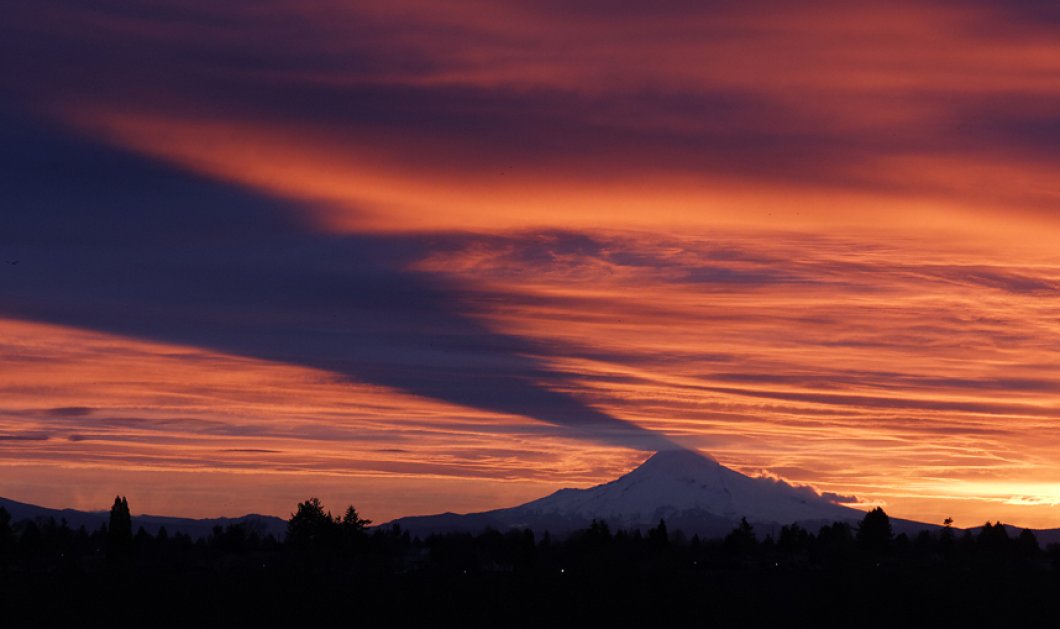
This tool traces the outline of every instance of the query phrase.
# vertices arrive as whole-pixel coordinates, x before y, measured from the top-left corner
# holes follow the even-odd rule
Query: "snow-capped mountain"
[[[842,520],[863,517],[863,513],[828,501],[809,488],[799,488],[767,478],[752,478],[725,467],[701,454],[685,450],[657,452],[635,470],[610,483],[587,489],[564,489],[544,498],[525,504],[513,510],[524,513],[557,513],[633,524],[658,521],[662,517],[671,517],[690,511],[707,513],[731,520],[775,521],[784,523],[808,520]]]
[[[743,517],[766,532],[781,525],[796,522],[814,526],[835,521],[859,521],[865,513],[832,502],[807,487],[797,487],[767,478],[753,478],[730,469],[699,453],[687,450],[657,452],[634,470],[612,482],[586,489],[564,489],[546,497],[516,507],[466,515],[446,514],[398,519],[394,522],[414,533],[422,533],[464,530],[525,528],[560,533],[583,527],[594,519],[607,521],[613,528],[643,528],[656,525],[663,518],[672,529],[715,535],[728,532]]]

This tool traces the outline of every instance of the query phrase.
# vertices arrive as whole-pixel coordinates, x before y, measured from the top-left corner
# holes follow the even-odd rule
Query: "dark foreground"
[[[733,627],[757,626],[838,627],[1054,626],[1060,612],[1060,548],[1041,549],[1031,535],[1009,536],[1001,526],[987,527],[975,535],[946,528],[912,538],[892,535],[884,512],[870,514],[858,528],[838,523],[813,532],[787,526],[777,538],[758,539],[749,527],[738,528],[723,540],[688,539],[662,525],[646,532],[613,532],[601,523],[561,541],[524,531],[438,536],[419,541],[396,529],[367,529],[355,513],[334,520],[311,502],[301,504],[283,541],[231,526],[197,542],[183,536],[134,534],[124,529],[120,512],[107,530],[75,531],[53,522],[0,523],[0,598],[5,626],[187,625],[192,626],[438,626],[541,627],[560,626]]]

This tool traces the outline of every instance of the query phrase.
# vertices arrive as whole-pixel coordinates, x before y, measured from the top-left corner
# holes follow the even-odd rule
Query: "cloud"
[[[1022,506],[1046,506],[1053,507],[1060,506],[1060,498],[1053,497],[1031,496],[1013,496],[1004,501],[1006,504]]]
[[[51,415],[63,417],[85,417],[90,415],[93,413],[93,409],[84,407],[60,407],[56,408],[48,409],[47,413]]]
[[[260,454],[271,454],[280,453],[280,450],[275,450],[255,448],[227,448],[220,451],[225,452],[249,453],[253,454],[255,453]]]
[[[475,2],[437,9],[412,3],[265,1],[252,10],[238,3],[43,0],[7,10],[0,48],[0,166],[5,174],[0,235],[0,272],[0,325],[24,336],[2,335],[8,372],[0,425],[5,434],[55,433],[53,440],[5,442],[13,460],[117,467],[129,455],[142,467],[196,466],[196,459],[233,472],[259,465],[296,474],[374,474],[375,456],[397,473],[603,480],[621,467],[599,442],[657,447],[660,433],[707,449],[736,468],[790,469],[827,491],[911,506],[936,477],[1047,477],[1056,466],[1056,383],[1049,377],[1058,361],[1056,232],[1058,9],[1048,2],[731,3]],[[558,434],[589,436],[558,471],[536,458],[558,447]],[[267,361],[297,366],[269,375],[290,387],[262,392],[253,382]],[[437,448],[461,454],[416,470],[405,463]],[[294,451],[302,467],[275,453],[223,454],[225,448]],[[82,409],[38,413],[31,396]],[[66,363],[78,378],[43,372]],[[347,446],[358,465],[335,465]],[[98,375],[106,388],[81,382],[84,373]],[[73,330],[104,331],[91,343]]]
[[[836,504],[856,504],[861,502],[859,498],[853,495],[842,495],[832,492],[821,492],[821,497]]]
[[[828,226],[840,221],[871,227],[885,217],[992,233],[991,212],[1016,213],[1053,224],[1056,191],[1037,183],[1056,177],[1053,113],[1060,95],[1050,78],[1057,70],[1056,22],[1026,18],[1052,12],[1041,7],[1003,9],[987,3],[813,3],[802,5],[679,4],[645,13],[590,4],[573,8],[502,1],[429,11],[397,1],[384,7],[358,3],[324,4],[312,11],[297,2],[272,0],[266,12],[207,2],[157,3],[149,9],[117,1],[104,6],[49,0],[11,12],[5,86],[27,110],[49,112],[85,133],[214,176],[296,199],[331,206],[320,214],[331,228],[367,230],[598,226],[602,221],[643,227],[662,222],[700,227],[735,221]]]
[[[19,441],[46,441],[50,439],[49,435],[41,433],[28,433],[6,434],[0,433],[0,441],[18,442]]]
[[[0,310],[3,314],[213,349],[219,351],[316,368],[466,406],[531,417],[566,428],[573,435],[652,450],[670,446],[666,438],[592,408],[571,395],[555,390],[566,378],[530,356],[536,353],[532,342],[496,332],[460,311],[457,291],[441,278],[403,269],[403,260],[416,256],[417,242],[321,234],[296,227],[299,209],[256,197],[76,142],[67,150],[52,152],[63,140],[45,133],[41,143],[20,124],[21,142],[7,144],[5,162],[16,169],[18,184],[4,191],[14,226],[0,237],[3,248],[26,262],[0,274]],[[57,176],[70,181],[64,202],[53,204],[34,193]],[[105,213],[89,211],[77,197],[78,187],[89,188],[85,203],[108,209]],[[123,181],[151,182],[151,189],[127,191]]]

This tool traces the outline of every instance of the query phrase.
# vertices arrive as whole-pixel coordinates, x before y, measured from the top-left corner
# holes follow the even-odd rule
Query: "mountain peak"
[[[674,449],[656,452],[632,471],[611,482],[588,489],[568,489],[510,510],[514,513],[563,515],[568,517],[597,518],[628,525],[696,514],[736,521],[741,517],[759,521],[778,522],[848,519],[855,517],[857,512],[828,502],[810,488],[798,487],[766,478],[752,478],[723,466],[711,457],[694,450]]]
[[[640,528],[656,524],[661,519],[684,530],[722,534],[730,530],[742,517],[759,524],[785,524],[793,522],[855,521],[863,515],[858,511],[832,503],[808,487],[800,487],[768,478],[752,478],[722,465],[709,456],[691,449],[674,449],[656,452],[634,469],[613,481],[585,489],[564,489],[547,496],[519,506],[466,516],[466,526],[518,527],[563,530],[585,526],[593,519],[603,520],[617,528]],[[430,517],[411,523],[421,529],[430,525]],[[454,527],[459,523],[446,521],[445,527]]]
[[[723,467],[712,458],[697,451],[682,449],[658,451],[634,469],[614,482],[628,481],[643,482],[650,479],[656,482],[682,482],[686,484],[694,484],[702,487],[723,485],[722,477]]]
[[[643,469],[655,472],[681,472],[705,470],[711,470],[721,467],[719,463],[711,457],[697,451],[685,449],[673,449],[671,450],[662,450],[655,453],[647,459],[634,471]]]

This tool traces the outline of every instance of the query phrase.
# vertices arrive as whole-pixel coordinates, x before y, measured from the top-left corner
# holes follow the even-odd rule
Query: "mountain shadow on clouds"
[[[0,111],[0,166],[5,174],[0,203],[5,209],[0,227],[0,258],[19,261],[0,268],[0,315],[86,328],[117,334],[196,346],[227,353],[327,370],[350,378],[474,408],[528,417],[561,427],[563,434],[650,451],[676,447],[665,437],[593,409],[571,396],[553,389],[566,378],[532,357],[543,353],[529,341],[495,332],[460,310],[459,291],[436,276],[406,270],[409,262],[424,254],[424,240],[415,238],[335,235],[316,232],[303,220],[304,209],[234,187],[192,176],[136,156],[69,137],[13,113]]]

